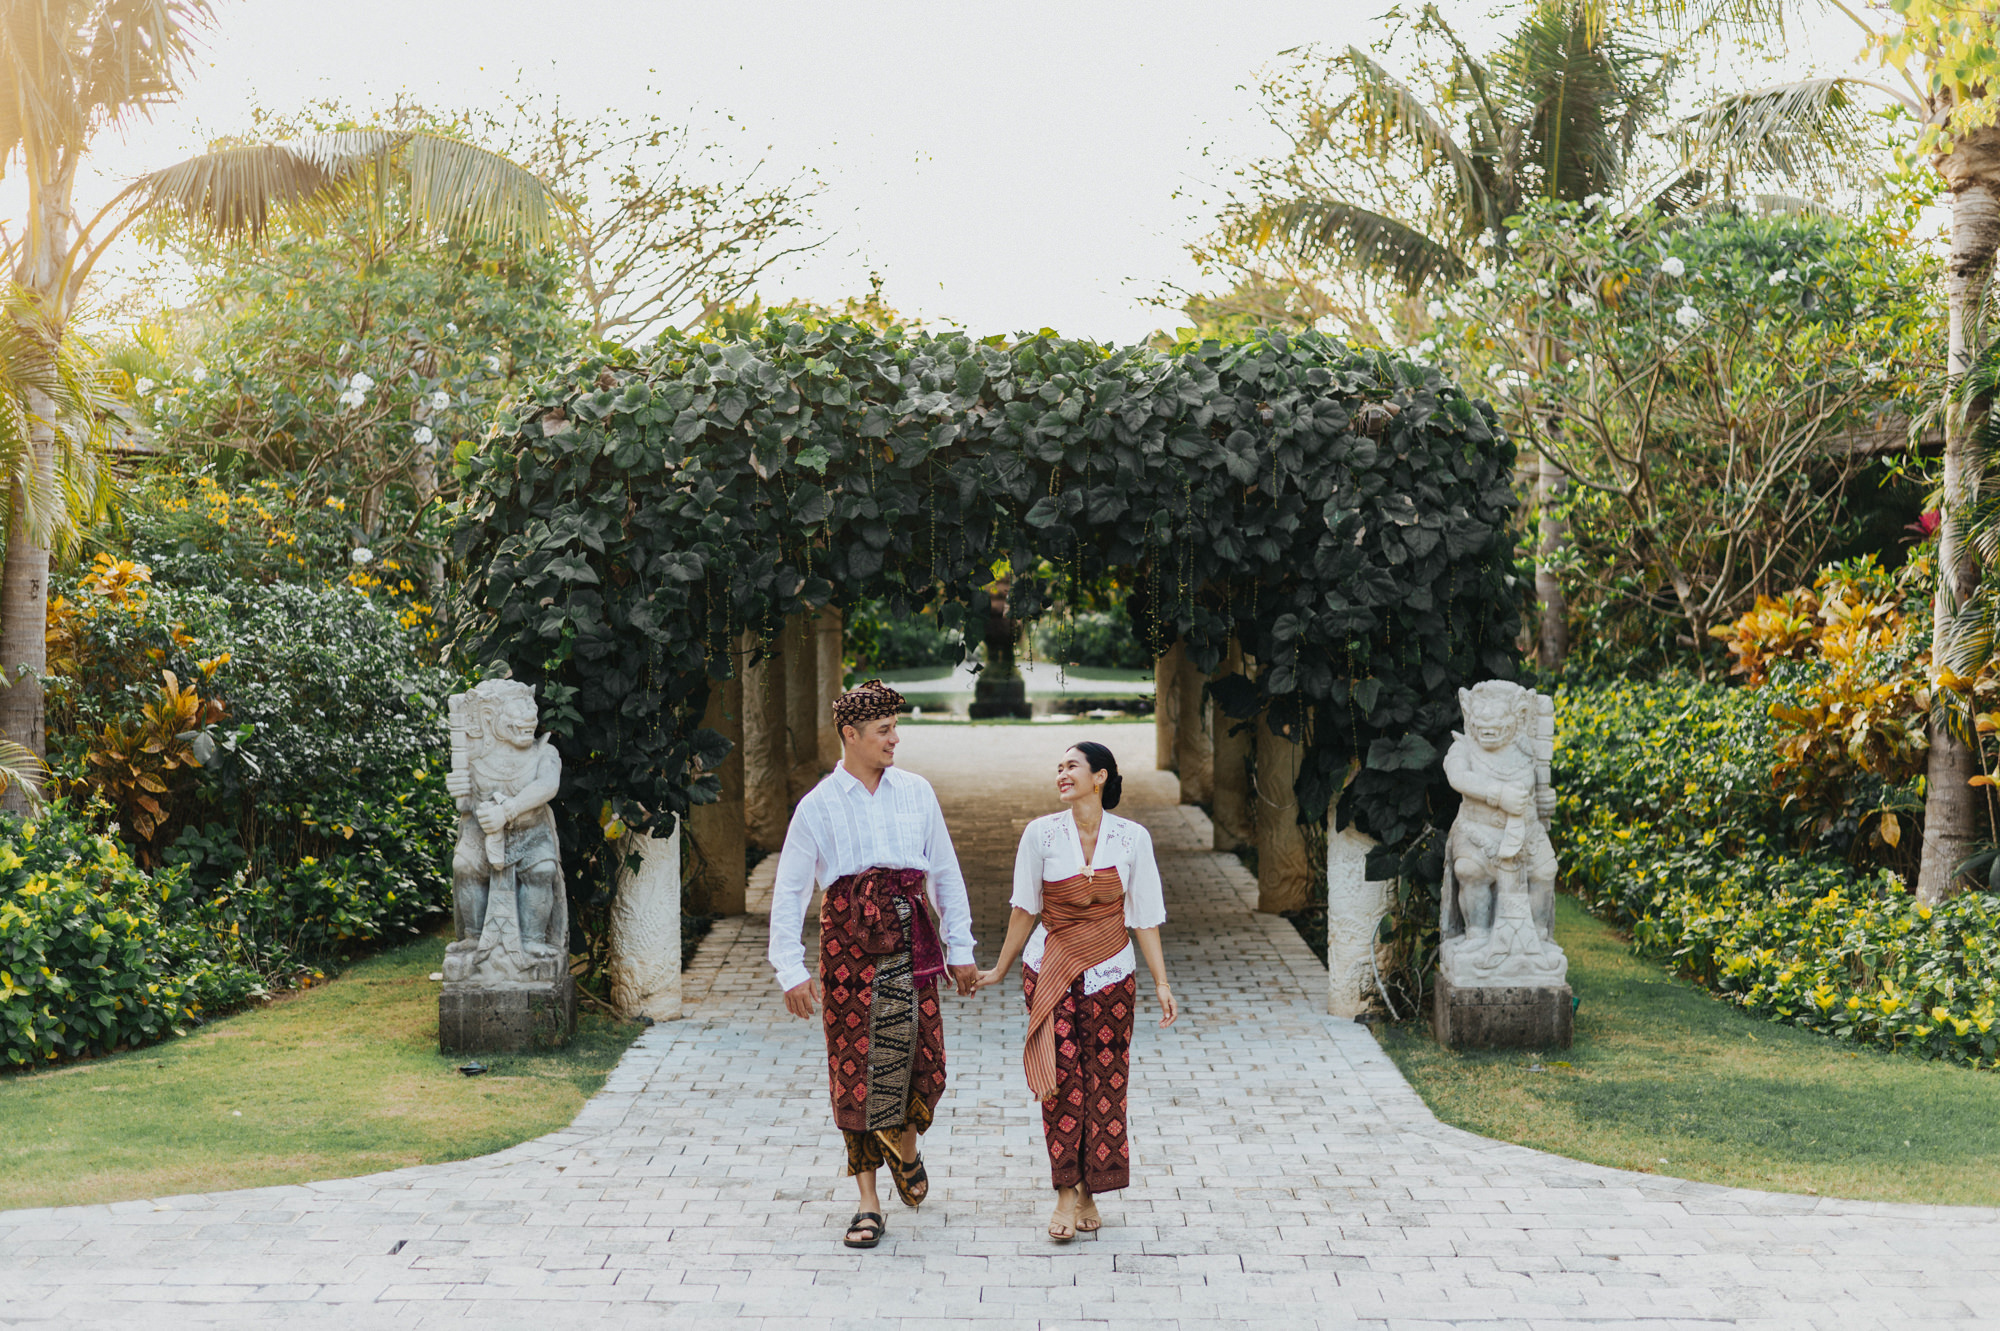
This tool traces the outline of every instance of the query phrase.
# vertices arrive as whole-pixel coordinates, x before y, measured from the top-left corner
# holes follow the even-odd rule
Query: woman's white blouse
[[[1011,905],[1038,916],[1043,912],[1043,882],[1061,882],[1091,869],[1117,868],[1124,890],[1125,923],[1128,928],[1157,928],[1166,918],[1163,889],[1148,831],[1143,825],[1110,813],[1103,814],[1091,862],[1086,866],[1080,839],[1072,814],[1066,810],[1032,820],[1024,831],[1018,851]],[[1084,992],[1096,993],[1127,978],[1137,969],[1134,946],[1129,943],[1112,959],[1085,971]],[[1040,971],[1046,942],[1046,928],[1038,923],[1023,953],[1023,964]]]

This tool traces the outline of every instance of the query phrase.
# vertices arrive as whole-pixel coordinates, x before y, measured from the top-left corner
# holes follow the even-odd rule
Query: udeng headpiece
[[[857,728],[873,720],[897,714],[904,704],[904,697],[878,679],[871,679],[841,695],[833,704],[833,715],[837,729],[851,725]]]

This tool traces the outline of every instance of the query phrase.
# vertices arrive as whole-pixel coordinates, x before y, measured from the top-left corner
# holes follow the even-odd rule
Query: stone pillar
[[[1155,670],[1156,693],[1155,716],[1156,746],[1156,770],[1175,771],[1177,760],[1177,733],[1181,696],[1178,685],[1181,661],[1185,657],[1182,645],[1177,641],[1165,654],[1156,659]]]
[[[1206,805],[1212,797],[1212,740],[1208,702],[1204,690],[1206,678],[1187,654],[1182,652],[1177,675],[1179,702],[1176,736],[1175,770],[1180,776],[1180,803]]]
[[[1375,1004],[1380,992],[1378,982],[1384,949],[1376,942],[1379,926],[1390,906],[1392,881],[1367,879],[1366,858],[1376,841],[1352,827],[1335,831],[1330,820],[1327,837],[1327,934],[1329,987],[1328,1010],[1331,1015],[1354,1018]]]
[[[623,1019],[663,1021],[681,1017],[681,836],[679,827],[666,839],[634,835],[640,862],[636,868],[621,868],[617,892],[611,906],[609,975],[613,1007]]]
[[[817,653],[812,614],[807,612],[788,619],[784,633],[786,668],[785,714],[786,718],[789,801],[795,805],[819,780],[820,691],[818,686]]]
[[[1255,827],[1252,773],[1255,751],[1255,732],[1211,705],[1209,715],[1211,746],[1211,814],[1214,850],[1229,852],[1255,844]],[[1241,673],[1245,669],[1240,648],[1233,640],[1218,672],[1223,675]]]
[[[721,797],[716,803],[693,806],[688,817],[688,832],[694,848],[695,870],[688,897],[708,914],[731,915],[744,913],[746,885],[746,809],[744,793],[745,769],[743,711],[743,681],[740,673],[721,683],[711,680],[709,701],[701,725],[724,734],[733,747],[720,766]]]
[[[1259,718],[1256,751],[1256,822],[1258,858],[1259,911],[1278,912],[1299,909],[1308,904],[1310,894],[1308,859],[1303,833],[1298,823],[1294,785],[1302,762],[1302,749],[1286,735],[1273,731],[1266,717]]]
[[[785,710],[786,688],[782,633],[768,645],[769,654],[762,660],[745,666],[743,673],[744,789],[747,842],[771,853],[781,849],[789,821],[789,756]],[[756,635],[746,634],[739,645],[742,660],[749,662],[756,648]]]
[[[818,768],[821,775],[831,772],[842,756],[841,739],[831,720],[833,704],[844,691],[844,636],[842,611],[830,605],[821,610],[814,621],[814,638],[816,653]]]

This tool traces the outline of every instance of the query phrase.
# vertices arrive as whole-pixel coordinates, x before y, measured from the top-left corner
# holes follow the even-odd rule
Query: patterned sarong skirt
[[[1127,1127],[1130,1054],[1136,1011],[1136,977],[1130,976],[1096,993],[1085,994],[1083,976],[1075,980],[1053,1014],[1057,1085],[1055,1095],[1043,1104],[1044,1127],[1053,1187],[1083,1185],[1092,1195],[1126,1188],[1130,1178],[1130,1150]],[[1038,973],[1024,966],[1025,999],[1032,1008]]]
[[[912,933],[925,927],[914,916],[926,908],[920,886],[922,875],[913,871],[871,870],[837,880],[827,888],[821,916],[821,975],[830,1090],[836,1124],[847,1138],[848,1173],[872,1171],[883,1162],[883,1141],[912,1126],[921,1133],[930,1126],[946,1084],[944,1042],[936,973],[919,978],[912,946]],[[863,914],[875,914],[877,902],[882,916],[894,919],[887,936],[895,950],[881,951],[883,929],[862,928]]]

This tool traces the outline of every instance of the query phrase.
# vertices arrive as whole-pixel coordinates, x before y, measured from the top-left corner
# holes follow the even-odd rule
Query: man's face
[[[893,765],[895,748],[899,742],[896,716],[889,716],[869,721],[859,726],[847,726],[842,728],[844,751],[851,765],[862,765],[872,768],[886,768]]]

